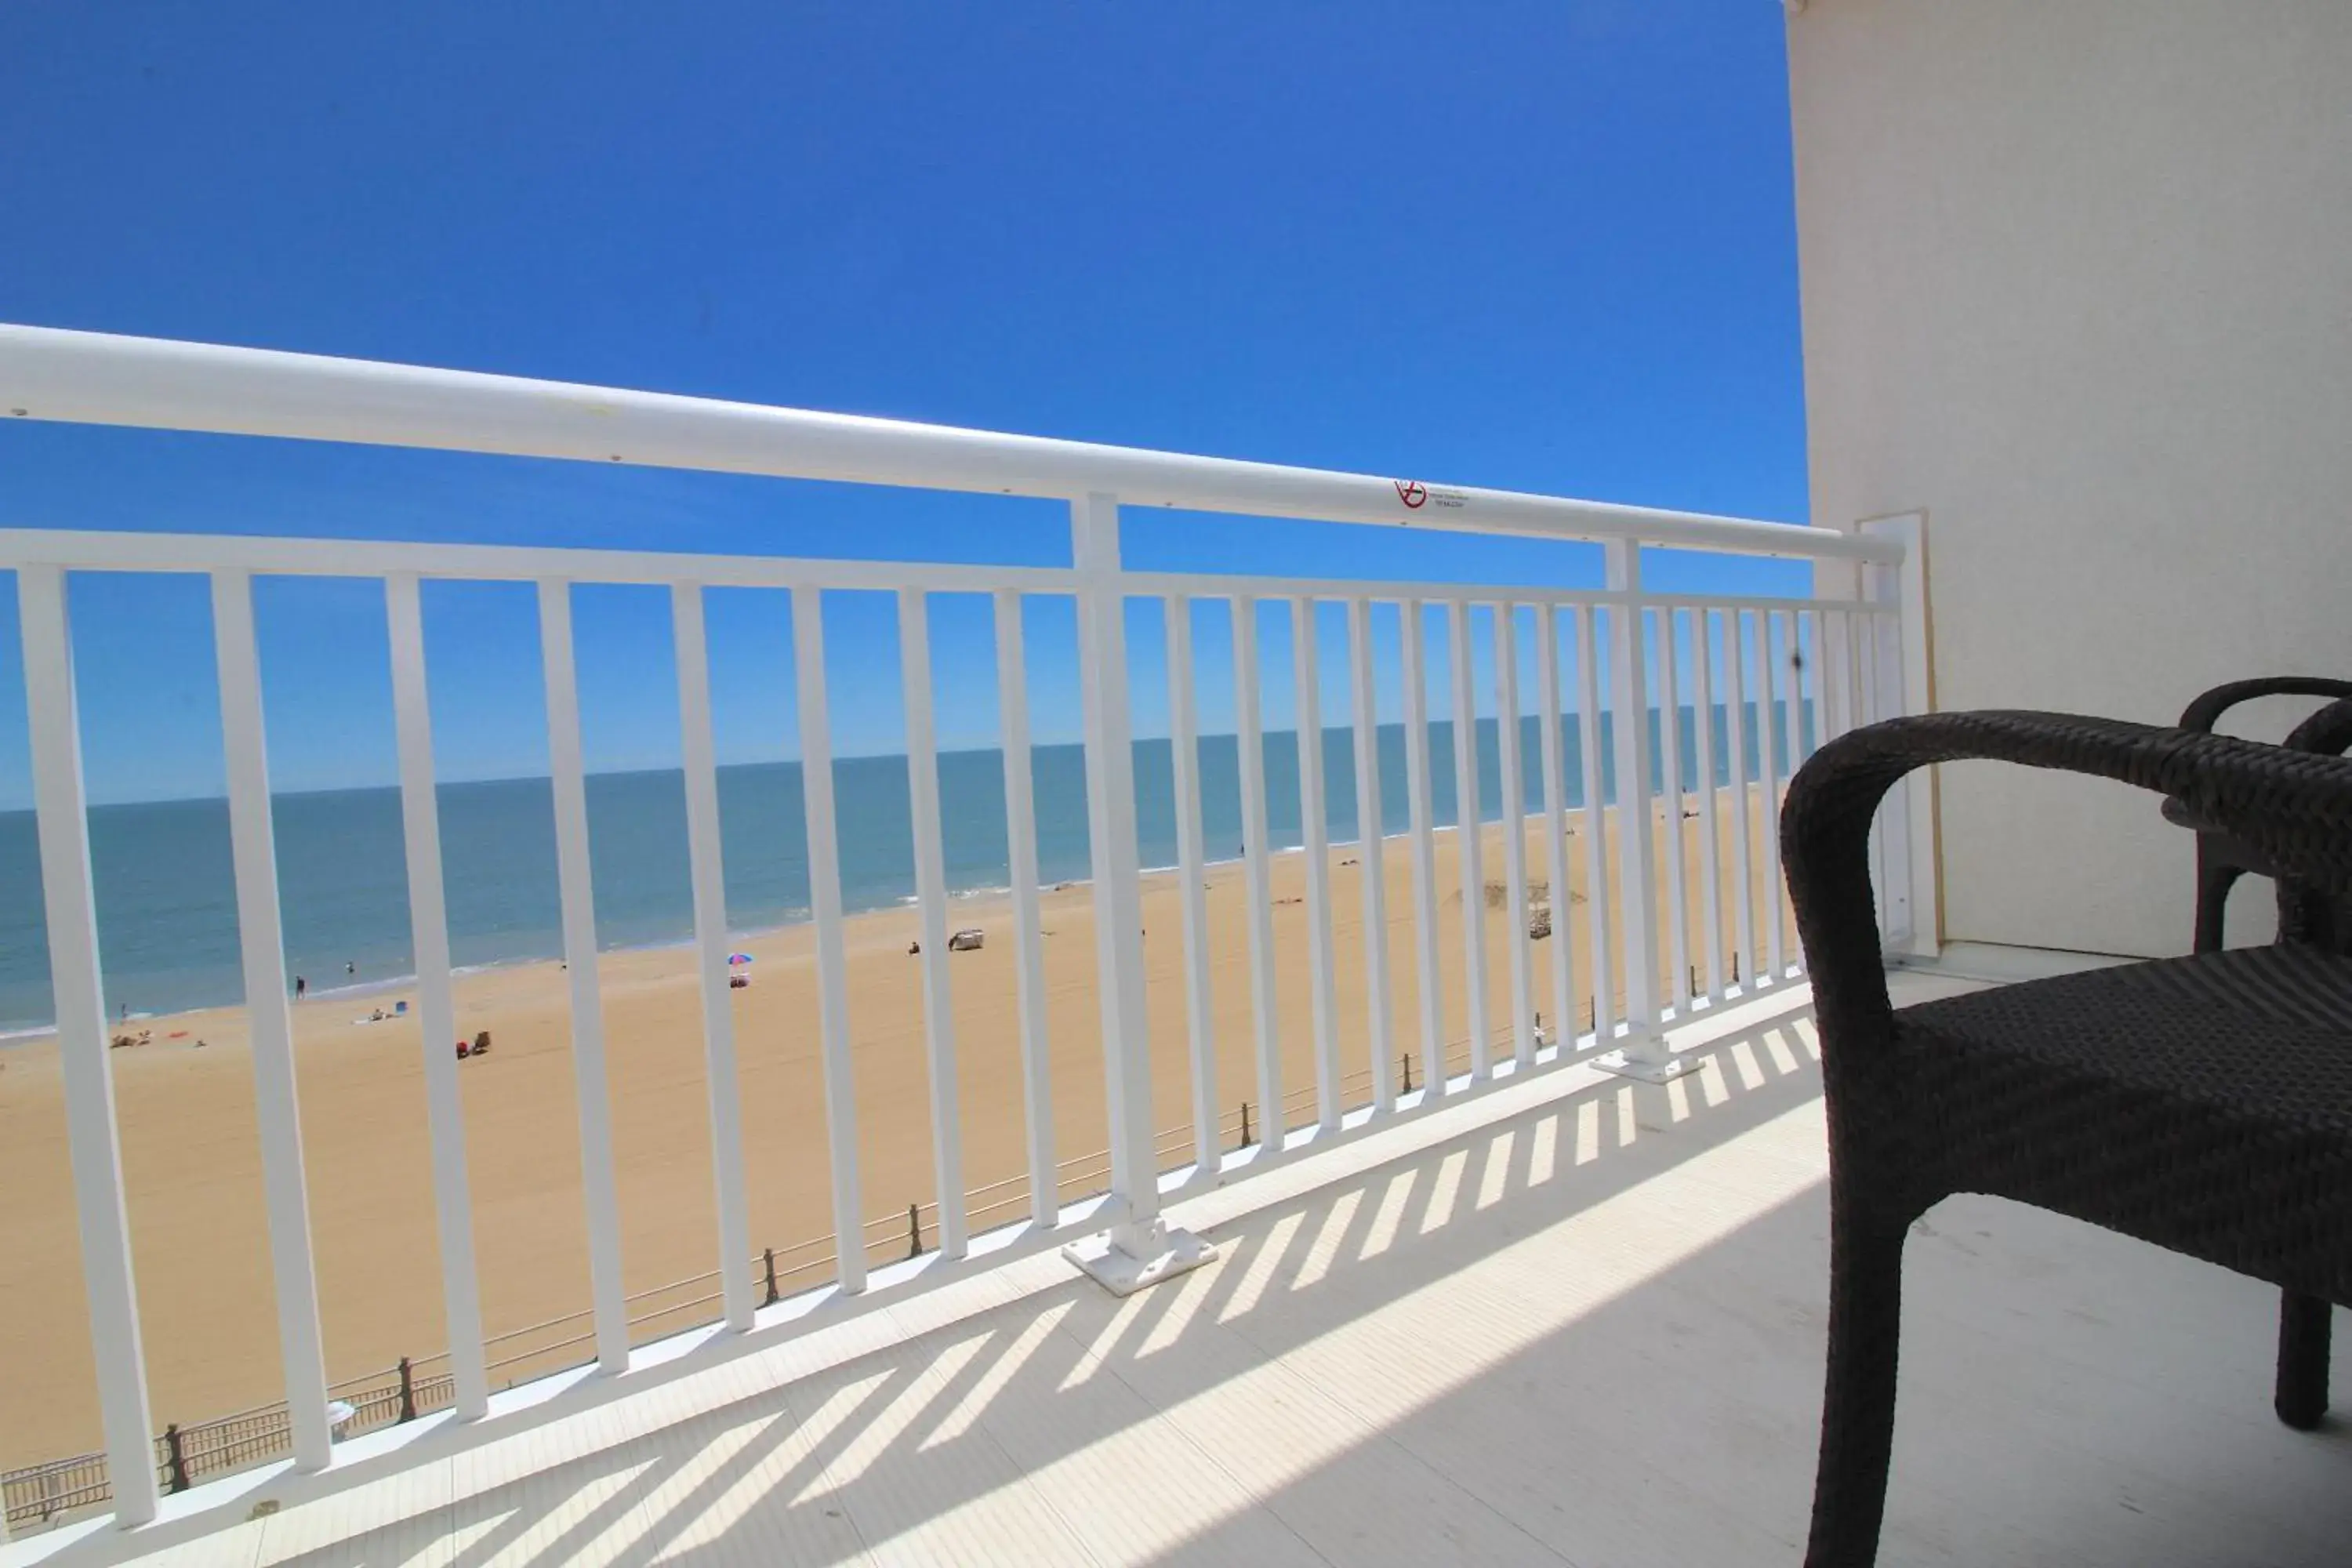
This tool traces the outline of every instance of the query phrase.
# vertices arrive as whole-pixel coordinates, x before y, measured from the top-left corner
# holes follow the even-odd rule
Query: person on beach
[[[295,999],[299,1002],[304,998],[307,989],[307,980],[302,976],[298,974],[295,978]]]

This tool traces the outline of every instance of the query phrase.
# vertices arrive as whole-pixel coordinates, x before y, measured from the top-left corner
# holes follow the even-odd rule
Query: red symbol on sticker
[[[1426,487],[1418,481],[1394,480],[1394,487],[1402,502],[1407,509],[1419,509],[1423,505],[1427,498]]]

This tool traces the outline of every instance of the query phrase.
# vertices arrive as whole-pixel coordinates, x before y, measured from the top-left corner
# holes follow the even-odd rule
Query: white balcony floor
[[[1178,1215],[1220,1244],[1215,1264],[1121,1303],[1047,1256],[982,1274],[460,1454],[168,1548],[150,1562],[257,1564],[711,1563],[1746,1564],[1797,1562],[1810,1499],[1822,1347],[1827,1215],[1818,1071],[1801,1016],[1708,1045],[1706,1072],[1669,1090],[1569,1070],[1190,1203]],[[1884,1563],[2338,1564],[2352,1539],[2352,1440],[2342,1425],[2299,1436],[2269,1414],[2273,1294],[2252,1281],[2049,1215],[1978,1198],[1937,1209],[1911,1239],[1900,1420]],[[54,1562],[123,1544],[94,1534]],[[1944,984],[1903,980],[1904,1000]]]

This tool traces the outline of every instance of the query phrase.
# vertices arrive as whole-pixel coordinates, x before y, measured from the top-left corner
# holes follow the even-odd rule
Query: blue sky
[[[1782,18],[1765,0],[1499,0],[1486,5],[943,7],[910,5],[16,6],[0,9],[1,319],[461,366],[1803,521],[1807,514]],[[0,427],[0,526],[131,528],[1063,563],[1066,520],[1051,504],[467,457],[7,423]],[[207,794],[220,777],[205,589],[187,579],[83,579],[73,596],[91,791],[100,800]],[[270,582],[260,607],[275,778],[282,788],[390,782],[391,733],[379,589],[354,582]],[[1153,513],[1125,526],[1132,564],[1481,580],[1597,581],[1590,548]],[[544,765],[532,605],[524,590],[450,584],[428,592],[428,633],[443,775],[504,776]],[[677,754],[667,606],[659,593],[604,590],[577,605],[592,767],[659,766]],[[790,754],[789,625],[779,599],[715,595],[710,616],[723,759]],[[888,600],[838,595],[826,605],[838,746],[897,749],[896,630]],[[939,600],[933,623],[942,742],[986,744],[996,725],[986,605]],[[1028,617],[1039,738],[1076,734],[1068,606],[1035,600]],[[13,595],[0,595],[0,809],[27,795]],[[1802,585],[1801,567],[1654,559],[1653,581],[1784,590]],[[1221,608],[1202,616],[1203,722],[1229,722],[1232,682]],[[1137,609],[1139,726],[1161,723],[1158,615]],[[1288,631],[1269,613],[1268,721],[1289,721]]]

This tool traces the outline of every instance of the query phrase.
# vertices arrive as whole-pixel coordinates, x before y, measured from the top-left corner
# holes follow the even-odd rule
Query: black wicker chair
[[[2250,848],[2224,833],[2194,820],[2181,801],[2168,798],[2162,809],[2167,819],[2197,832],[2193,952],[2202,952],[2221,949],[2227,897],[2237,880],[2247,872],[2274,878],[2275,868],[2262,863]],[[2179,729],[2210,732],[2227,710],[2243,702],[2272,696],[2314,696],[2336,700],[2352,699],[2352,682],[2315,677],[2274,676],[2227,683],[2200,694],[2181,712]],[[2347,745],[2312,748],[2342,752]]]
[[[2274,1407],[2282,1421],[2301,1430],[2315,1427],[2326,1412],[2333,1304],[2290,1289],[2283,1292]],[[2320,678],[2271,676],[2226,684],[2201,694],[2183,712],[2180,728],[2210,732],[2226,709],[2254,698],[2281,695],[2333,696],[2339,699],[2308,716],[2283,742],[2288,749],[2336,756],[2352,748],[2352,683]],[[2200,821],[2188,804],[2174,796],[2164,801],[2164,816],[2196,832],[2196,895],[2191,951],[2201,953],[2223,949],[2227,896],[2243,874],[2280,879],[2281,870],[2258,850],[2212,825]],[[2281,887],[2281,940],[2321,942],[2345,952],[2352,923],[2336,918],[2332,900],[2300,895],[2289,885]]]
[[[2331,940],[2335,902],[2352,889],[2352,762],[2202,733],[2053,714],[1980,711],[1906,718],[1852,731],[1824,746],[1793,779],[1781,819],[1784,861],[1814,991],[1829,1123],[1832,1227],[1829,1358],[1809,1568],[1847,1568],[1874,1560],[1893,1433],[1903,1239],[1910,1224],[1946,1195],[1990,1193],[2080,1218],[2279,1284],[2295,1300],[2316,1301],[2323,1381],[2326,1301],[2352,1302],[2352,963]],[[2282,883],[2287,940],[2274,945],[2108,968],[1893,1010],[1886,989],[1868,871],[1868,826],[1886,789],[1915,767],[1978,757],[2105,776],[2176,798],[2196,823],[2231,837],[2293,879]],[[2311,1323],[2287,1312],[2282,1370],[2307,1375]]]

